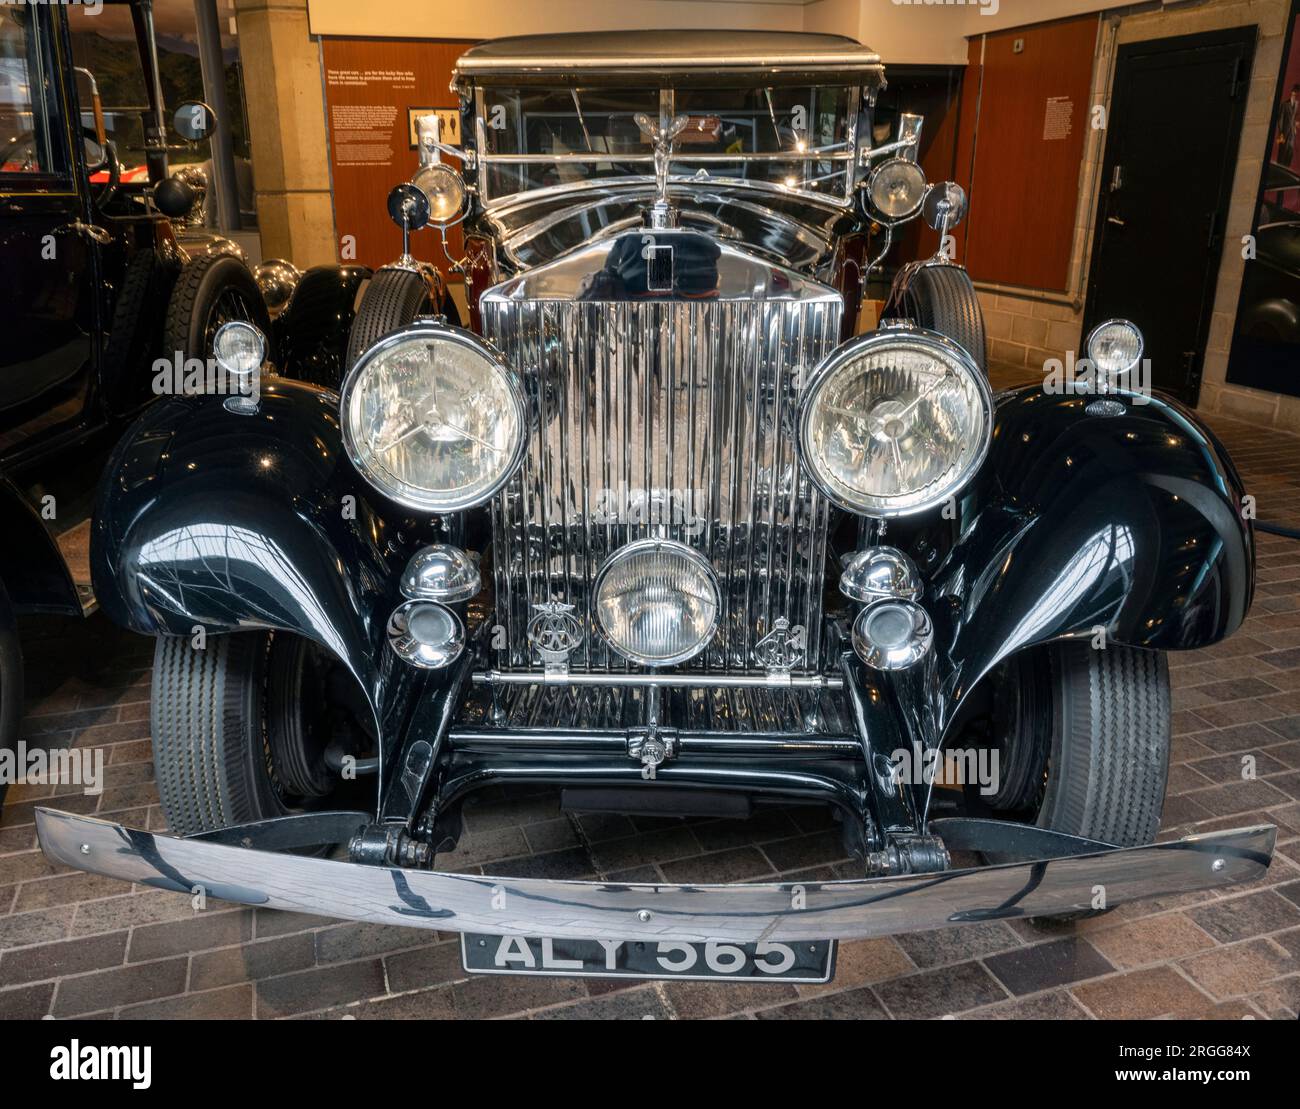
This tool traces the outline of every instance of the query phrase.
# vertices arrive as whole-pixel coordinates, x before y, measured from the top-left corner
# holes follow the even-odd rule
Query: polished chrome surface
[[[680,82],[715,84],[760,71],[754,76],[771,81],[819,76],[823,79],[849,78],[875,88],[883,82],[883,68],[878,54],[850,38],[829,34],[735,30],[635,30],[533,35],[500,38],[471,47],[457,60],[452,85],[463,89],[469,81],[563,84],[576,77],[591,83],[670,78]]]
[[[435,601],[409,600],[398,606],[388,620],[388,635],[391,648],[404,662],[421,669],[443,669],[455,661],[463,653],[466,643],[465,628],[455,613]]]
[[[493,504],[497,621],[507,632],[495,661],[499,670],[536,670],[525,632],[535,606],[552,600],[572,604],[588,632],[597,626],[589,606],[594,576],[609,554],[628,543],[653,536],[681,542],[708,560],[723,590],[721,629],[691,668],[755,670],[754,646],[783,618],[807,632],[808,654],[802,669],[818,669],[828,504],[799,468],[794,439],[797,404],[814,366],[837,343],[843,301],[825,286],[692,231],[647,231],[596,244],[489,290],[482,299],[484,333],[524,375],[536,410],[521,471]],[[629,672],[632,666],[590,633],[570,661],[571,671]]]
[[[258,264],[253,270],[253,274],[271,316],[275,317],[288,303],[303,273],[290,262],[282,259],[268,259]]]
[[[550,731],[578,740],[609,728],[621,737],[627,729],[644,725],[652,699],[659,726],[678,729],[684,737],[689,733],[727,734],[737,736],[781,735],[785,743],[803,744],[820,736],[853,737],[854,749],[847,754],[858,755],[861,748],[841,690],[829,680],[840,675],[812,676],[817,685],[767,684],[761,675],[737,675],[745,684],[716,682],[675,685],[661,684],[666,675],[649,674],[609,681],[614,675],[585,675],[574,683],[475,683],[458,712],[456,730],[479,726],[488,729],[508,728]],[[661,680],[654,688],[634,683],[642,678]],[[586,684],[583,679],[603,679],[597,684]]]
[[[669,202],[667,189],[672,151],[675,139],[690,123],[689,117],[684,115],[670,117],[666,109],[668,104],[661,102],[661,111],[659,120],[654,120],[644,113],[636,113],[635,118],[636,125],[652,143],[656,185],[655,203],[648,210],[648,225],[653,229],[661,230],[676,227],[676,212]]]
[[[477,594],[481,587],[481,577],[476,561],[459,548],[444,544],[431,544],[416,552],[409,560],[401,578],[401,591],[407,598],[447,602],[465,601]]]
[[[36,808],[35,819],[42,848],[49,860],[80,870],[187,894],[200,887],[210,898],[260,907],[412,927],[518,935],[728,942],[872,937],[992,920],[1081,911],[1091,907],[1097,886],[1105,887],[1108,905],[1252,881],[1266,873],[1277,837],[1274,826],[1257,826],[1196,836],[1149,846],[1034,862],[898,877],[824,882],[687,885],[559,881],[390,868],[261,851],[169,837],[46,808]]]
[[[604,312],[623,312],[642,305],[645,287],[628,284],[629,279],[645,279],[649,268],[645,251],[652,246],[674,251],[673,287],[658,292],[654,299],[673,302],[682,307],[731,302],[762,304],[796,302],[810,307],[841,307],[841,296],[830,287],[780,265],[762,259],[735,244],[690,230],[638,230],[593,242],[554,261],[499,284],[482,295],[484,309],[509,316],[509,306],[532,301],[604,303]],[[650,332],[605,335],[606,342],[630,349],[625,357],[652,343]],[[676,336],[680,342],[698,337],[693,334]],[[509,333],[502,335],[502,344],[516,338]],[[617,277],[624,285],[610,285],[610,277]],[[503,328],[517,321],[508,318],[502,321]],[[588,337],[588,346],[595,344],[596,335]]]
[[[940,234],[941,238],[958,225],[967,213],[968,201],[966,191],[955,182],[948,181],[934,184],[928,189],[922,205],[923,216],[928,224]]]
[[[920,575],[912,559],[896,547],[874,546],[853,552],[845,558],[839,581],[839,591],[850,599],[867,603],[877,600],[891,598],[915,599],[920,596],[923,586]]]
[[[834,674],[752,673],[694,672],[672,673],[572,672],[562,673],[489,670],[476,672],[471,676],[476,684],[498,685],[521,684],[549,684],[565,686],[648,687],[698,687],[741,688],[766,686],[774,688],[842,688],[843,680]]]
[[[722,241],[743,242],[746,247],[795,270],[807,270],[831,254],[838,231],[853,223],[855,198],[788,190],[763,183],[692,182],[689,178],[673,174],[668,180],[668,201],[678,209],[678,225],[710,233]],[[486,204],[482,219],[500,245],[503,258],[514,267],[527,268],[545,264],[592,241],[611,237],[642,226],[642,211],[656,199],[655,178],[651,175],[635,175],[526,191]]]
[[[886,671],[905,669],[918,663],[932,647],[934,635],[932,622],[924,608],[912,601],[890,599],[876,601],[862,609],[853,625],[852,640],[855,651],[865,664],[873,669]]]

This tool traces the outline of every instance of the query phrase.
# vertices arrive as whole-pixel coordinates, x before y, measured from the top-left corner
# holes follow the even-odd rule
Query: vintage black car
[[[215,122],[210,109],[199,103],[175,105],[182,134],[167,130],[149,3],[135,0],[108,9],[133,35],[135,75],[148,103],[126,107],[102,100],[94,67],[76,64],[70,18],[94,19],[81,10],[46,4],[0,5],[0,324],[6,337],[0,356],[0,507],[9,523],[0,553],[0,747],[14,744],[22,708],[23,668],[14,615],[28,611],[80,615],[94,607],[87,546],[94,489],[117,437],[162,390],[187,386],[184,362],[211,357],[218,328],[239,319],[266,330],[272,327],[265,298],[238,245],[187,220],[196,191],[184,177],[169,174],[169,150],[202,139]],[[282,370],[338,383],[352,318],[352,304],[368,270],[334,266],[296,274],[274,323]],[[145,172],[134,173],[121,146],[129,133],[141,147]],[[154,365],[160,357],[178,372],[160,377]]]
[[[871,145],[881,60],[854,41],[825,35],[647,32],[506,39],[471,48],[456,68],[468,145],[452,148],[422,124],[423,167],[389,199],[392,216],[408,230],[465,222],[472,331],[427,314],[422,264],[404,257],[360,310],[341,391],[273,380],[252,412],[194,399],[159,403],[116,451],[94,522],[95,589],[112,619],[157,638],[152,737],[168,836],[45,809],[37,815],[42,845],[54,860],[100,874],[247,903],[475,934],[464,950],[471,970],[825,978],[833,940],[1005,917],[1088,913],[1141,897],[1252,880],[1269,866],[1275,829],[1255,826],[1156,844],[1171,742],[1167,652],[1211,645],[1239,627],[1252,601],[1254,547],[1239,478],[1215,437],[1183,406],[1130,384],[1143,344],[1134,323],[1108,320],[1087,340],[1091,376],[1062,389],[990,390],[981,313],[966,272],[945,253],[901,266],[883,326],[854,335],[861,284],[901,224],[922,214],[945,240],[966,206],[960,187],[926,181],[915,157],[922,120],[903,115],[888,143]],[[557,786],[568,810],[743,817],[770,803],[828,806],[862,869],[854,880],[709,886],[536,880],[438,872],[434,857],[458,839],[460,804],[475,789],[524,783]]]

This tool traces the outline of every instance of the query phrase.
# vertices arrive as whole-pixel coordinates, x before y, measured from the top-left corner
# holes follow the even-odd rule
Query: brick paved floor
[[[614,983],[559,979],[467,978],[460,969],[457,942],[452,936],[214,905],[196,914],[186,898],[51,867],[35,849],[31,810],[50,790],[17,786],[0,824],[0,1016],[249,1017],[709,1017],[1021,1017],[1296,1016],[1300,996],[1300,543],[1260,536],[1258,595],[1249,622],[1233,639],[1209,650],[1173,657],[1175,740],[1164,836],[1270,820],[1280,827],[1280,848],[1268,877],[1256,886],[1126,906],[1098,920],[1044,927],[1014,920],[842,945],[836,981],[827,986]],[[554,794],[482,793],[466,811],[467,837],[442,863],[497,873],[677,881],[852,876],[830,823],[809,810],[772,811],[748,823],[647,821],[613,817],[573,820],[559,813]],[[43,620],[24,625],[31,681],[26,735],[46,744],[104,747],[107,787],[98,798],[60,790],[59,805],[154,829],[162,827],[147,738],[150,644],[95,618],[85,623]],[[1260,516],[1300,526],[1300,439],[1224,419],[1215,421],[1258,499]],[[1242,756],[1256,758],[1258,779],[1241,781]]]

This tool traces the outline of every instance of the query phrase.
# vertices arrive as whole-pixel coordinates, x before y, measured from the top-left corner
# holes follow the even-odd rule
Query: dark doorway
[[[1195,405],[1198,396],[1241,128],[1249,86],[1257,27],[1251,27],[1123,45],[1118,50],[1086,303],[1084,332],[1110,317],[1131,318],[1144,332],[1153,386]]]

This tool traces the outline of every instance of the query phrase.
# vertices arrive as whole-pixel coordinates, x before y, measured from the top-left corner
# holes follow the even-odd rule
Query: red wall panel
[[[357,262],[374,267],[396,260],[401,250],[401,233],[387,215],[385,200],[393,186],[410,178],[419,163],[409,138],[408,108],[456,108],[458,99],[449,89],[453,64],[471,42],[449,41],[325,38],[322,42],[324,77],[336,230],[338,237],[355,236]],[[437,230],[426,229],[412,235],[412,253],[419,259],[435,263],[452,280]],[[457,226],[448,233],[448,251],[456,258],[463,252],[460,230]],[[449,164],[461,169],[459,161],[448,159]]]
[[[957,179],[970,194],[971,211],[963,231],[958,232],[958,257],[978,281],[1066,292],[1079,192],[1079,176],[1087,133],[1091,125],[1091,88],[1098,22],[1095,14],[1041,25],[998,32],[972,40],[963,96],[957,157]]]

